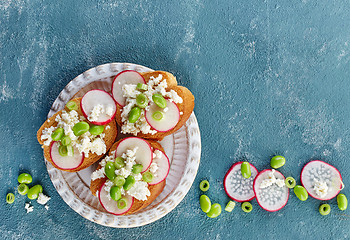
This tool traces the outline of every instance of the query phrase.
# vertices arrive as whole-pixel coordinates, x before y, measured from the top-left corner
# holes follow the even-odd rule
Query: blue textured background
[[[213,201],[225,205],[228,199],[222,187],[223,177],[233,162],[243,159],[250,161],[260,170],[268,167],[270,157],[276,153],[286,155],[287,163],[281,171],[297,178],[303,165],[311,159],[325,160],[341,170],[345,184],[350,186],[349,150],[350,104],[349,65],[350,55],[350,7],[346,1],[326,0],[279,1],[267,0],[246,0],[224,1],[214,0],[148,1],[131,0],[117,1],[98,1],[0,0],[0,178],[2,182],[0,189],[0,235],[2,239],[47,239],[51,236],[63,239],[226,239],[350,239],[349,209],[341,213],[337,208],[335,199],[329,201],[333,211],[326,217],[320,216],[317,210],[320,202],[313,199],[301,202],[292,194],[286,207],[277,213],[264,212],[253,199],[254,210],[249,214],[243,213],[239,206],[231,213],[225,213],[215,219],[209,219],[200,211],[198,200],[200,193],[197,187],[201,179],[208,178],[211,184],[209,195]],[[175,73],[180,84],[189,88],[196,97],[195,111],[202,133],[202,155],[200,168],[193,187],[178,207],[159,221],[137,229],[113,229],[101,226],[84,219],[68,207],[54,189],[46,171],[40,146],[36,141],[36,131],[45,119],[53,101],[65,85],[76,76],[89,68],[108,62],[130,62]],[[34,202],[34,212],[26,215],[24,207],[25,198],[20,196],[12,206],[5,203],[5,195],[17,186],[16,178],[22,171],[29,171],[34,177],[34,181],[43,184],[46,193],[52,197],[49,212]],[[343,192],[350,197],[349,186]]]

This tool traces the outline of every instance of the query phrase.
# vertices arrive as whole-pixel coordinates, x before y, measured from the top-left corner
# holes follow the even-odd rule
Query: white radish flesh
[[[168,100],[166,100],[167,104],[166,111],[163,109],[159,107],[153,102],[151,102],[149,106],[149,110],[146,110],[146,112],[145,117],[148,123],[151,127],[159,132],[166,132],[172,129],[176,126],[179,121],[180,117],[180,112],[178,107],[175,103]],[[158,111],[159,111],[163,113],[163,117],[161,120],[157,120],[153,118],[153,114]]]
[[[105,190],[105,182],[101,187],[99,191],[99,200],[103,208],[108,212],[115,215],[121,215],[127,213],[131,208],[133,204],[134,200],[130,195],[125,195],[126,201],[127,204],[125,208],[121,209],[119,209],[117,205],[117,201],[114,200],[110,198],[110,193]]]
[[[247,179],[242,176],[241,170],[241,166],[242,162],[238,162],[233,165],[227,173],[224,179],[224,188],[228,196],[232,199],[238,202],[243,202],[252,200],[255,196],[253,189],[253,182],[255,177],[258,173],[257,169],[251,164],[250,163],[251,173],[251,177]]]
[[[254,181],[253,188],[257,202],[264,210],[272,212],[277,211],[281,209],[286,205],[289,198],[289,189],[285,185],[281,187],[274,183],[267,187],[262,188],[261,186],[264,180],[269,180],[273,172],[274,178],[285,181],[284,176],[279,172],[275,170],[274,173],[271,169],[267,169],[260,172],[256,177]]]
[[[124,84],[132,84],[145,83],[145,81],[141,74],[135,71],[131,70],[127,70],[122,72],[121,72],[117,75],[113,81],[112,86],[112,95],[115,101],[121,106],[125,106],[125,98],[123,93],[122,88]]]
[[[342,188],[342,178],[340,172],[336,168],[329,164],[319,160],[314,160],[305,165],[301,173],[301,182],[311,197],[320,200],[329,200],[337,196]],[[325,194],[320,194],[320,192],[317,193],[315,185],[316,185],[316,182],[322,183],[327,185],[327,188],[323,189],[326,191]]]
[[[140,138],[134,137],[124,138],[118,145],[115,154],[116,157],[121,157],[124,152],[125,154],[127,150],[133,150],[136,146],[137,148],[136,155],[136,159],[135,161],[143,166],[142,173],[146,171],[149,167],[153,159],[153,152],[151,148],[151,145],[146,141]]]
[[[64,157],[60,155],[58,149],[60,145],[61,144],[57,141],[53,142],[52,141],[50,152],[51,158],[55,166],[60,169],[65,170],[73,170],[79,167],[83,162],[84,158],[84,154],[79,152],[78,149],[73,146],[74,154],[73,156],[66,156]]]
[[[161,150],[161,154],[160,158],[153,158],[153,159],[152,163],[156,163],[158,168],[154,174],[154,178],[153,178],[152,182],[149,183],[149,185],[154,185],[159,183],[163,181],[167,176],[169,172],[170,168],[170,163],[168,158]],[[159,149],[158,151],[160,151]]]
[[[81,109],[85,118],[86,118],[92,123],[96,125],[103,125],[107,124],[112,121],[115,115],[116,111],[116,104],[111,95],[104,91],[103,90],[95,89],[96,90],[91,90],[86,93],[82,98],[81,103]],[[89,117],[95,106],[98,106],[96,105],[100,105],[103,107],[103,111],[99,114],[96,120],[89,120]],[[111,114],[106,111],[108,108],[112,108]]]

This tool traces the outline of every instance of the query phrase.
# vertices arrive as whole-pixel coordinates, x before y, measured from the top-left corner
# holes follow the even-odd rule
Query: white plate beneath
[[[190,188],[194,180],[197,173],[200,161],[201,148],[200,133],[197,121],[193,112],[185,125],[175,133],[166,137],[160,142],[171,162],[169,174],[166,180],[166,185],[162,193],[146,208],[134,214],[123,216],[116,216],[106,212],[100,204],[98,198],[92,195],[89,189],[90,181],[90,176],[97,164],[76,173],[65,172],[54,168],[52,164],[45,160],[49,175],[56,189],[66,203],[75,211],[85,218],[102,225],[118,228],[130,228],[145,225],[153,222],[164,216],[176,207],[186,195]],[[89,90],[99,88],[110,92],[111,83],[115,75],[124,70],[134,70],[140,72],[154,71],[153,70],[143,66],[127,63],[111,63],[98,66],[88,70],[75,78],[63,89],[51,107],[48,117],[63,109],[65,105],[72,97],[81,96]],[[118,138],[123,136],[120,132]]]

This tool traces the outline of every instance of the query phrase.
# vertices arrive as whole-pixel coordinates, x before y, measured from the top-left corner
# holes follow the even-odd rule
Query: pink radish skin
[[[128,150],[132,150],[136,147],[138,147],[137,151],[136,152],[136,162],[143,165],[142,173],[146,171],[147,171],[153,160],[153,153],[151,145],[146,141],[143,139],[136,137],[128,137],[119,142],[115,152],[115,157],[119,157]]]
[[[95,105],[100,104],[107,108],[108,104],[113,106],[114,110],[113,114],[110,116],[105,113],[104,113],[100,115],[98,120],[96,121],[88,121],[95,125],[104,125],[109,123],[114,119],[116,112],[116,104],[114,100],[111,96],[111,95],[104,91],[99,89],[95,89],[87,92],[82,98],[80,104],[82,112],[85,118],[88,120],[88,117]]]
[[[253,180],[258,173],[257,169],[251,164],[249,163],[251,168],[252,176],[248,179],[243,178],[240,171],[240,167],[242,163],[242,161],[234,164],[231,167],[226,174],[224,180],[224,188],[226,193],[231,199],[235,201],[240,202],[250,201],[255,198],[255,195],[253,189]],[[230,186],[230,177],[234,172],[235,174],[238,170],[238,174],[239,180],[246,182],[251,179],[251,187],[250,194],[246,194],[249,195],[245,197],[241,196],[235,196],[235,192],[232,192],[232,186]]]
[[[110,193],[105,190],[104,187],[106,182],[100,187],[99,192],[99,199],[100,203],[105,210],[110,213],[118,216],[126,213],[130,210],[134,202],[134,198],[129,195],[127,195],[123,196],[127,199],[127,206],[123,209],[119,209],[117,206],[117,202],[112,199],[110,199],[106,196],[110,194]]]
[[[166,132],[172,129],[176,126],[180,119],[180,112],[178,107],[175,103],[168,100],[166,100],[167,104],[168,110],[167,112],[163,112],[163,109],[159,107],[153,102],[150,103],[149,108],[151,109],[145,111],[145,117],[147,122],[151,127],[159,132]],[[162,120],[158,121],[153,119],[152,114],[156,111],[160,111],[162,112],[164,116]]]
[[[70,157],[70,156],[63,157],[59,154],[58,149],[60,145],[59,141],[55,141],[51,143],[50,151],[50,155],[53,162],[53,165],[58,168],[64,170],[73,170],[79,167],[80,167],[83,162],[84,158],[84,153],[80,153],[77,148],[73,147],[74,151],[74,156]]]
[[[340,172],[333,166],[327,163],[320,160],[313,160],[306,164],[302,169],[300,177],[301,183],[305,188],[310,196],[316,199],[321,200],[323,201],[332,199],[338,195],[342,188],[342,178]],[[333,181],[337,181],[336,183],[331,185],[327,184],[328,188],[328,192],[326,196],[324,197],[323,198],[317,195],[313,188],[313,182],[308,182],[307,177],[307,169],[311,167],[315,164],[319,164],[322,165],[326,168],[327,168],[331,171],[333,171],[332,175],[332,183],[334,183]],[[317,178],[316,179],[320,180],[324,178],[323,177],[320,179],[320,176],[317,175],[313,177]]]
[[[260,207],[267,211],[272,212],[278,211],[282,209],[287,203],[289,198],[289,190],[286,186],[282,187],[285,188],[287,194],[285,197],[285,202],[278,208],[274,209],[268,208],[263,204],[262,199],[260,199],[260,196],[258,192],[258,188],[260,188],[260,184],[258,184],[257,180],[263,180],[267,178],[259,179],[262,177],[268,172],[273,171],[270,169],[265,169],[258,174],[254,180],[253,187],[256,199]],[[276,174],[279,179],[283,178],[284,181],[285,179],[285,177],[279,171],[275,170],[274,176],[276,177]]]
[[[157,150],[158,150],[162,152],[162,154],[161,158],[153,158],[153,159],[152,163],[156,163],[158,167],[157,171],[155,173],[156,176],[154,178],[149,184],[150,185],[155,185],[163,181],[168,175],[170,168],[170,162],[166,154],[160,150],[158,149],[154,149]]]
[[[142,83],[146,83],[142,75],[139,73],[135,71],[131,70],[125,70],[116,75],[112,83],[112,95],[117,104],[124,108],[125,104],[125,97],[123,97],[122,85],[126,84],[133,84]]]

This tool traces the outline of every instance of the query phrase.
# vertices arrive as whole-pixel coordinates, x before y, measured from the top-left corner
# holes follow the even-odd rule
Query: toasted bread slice
[[[149,185],[148,187],[150,191],[151,195],[148,197],[146,201],[142,201],[140,200],[134,199],[134,202],[130,210],[126,213],[123,215],[128,215],[136,212],[146,207],[154,201],[157,197],[163,190],[166,184],[166,180],[163,181],[155,185]],[[107,177],[103,177],[105,178],[101,178],[91,181],[90,188],[92,194],[96,196],[97,191],[98,191],[107,179]],[[157,142],[148,140],[146,140],[154,149],[158,149],[163,152],[164,152],[164,150],[161,145]],[[110,148],[109,155],[111,155],[113,151],[115,151],[119,143],[122,139],[117,142]],[[97,169],[101,169],[101,165],[100,164]]]
[[[157,78],[160,73],[163,77],[163,79],[166,79],[168,86],[166,90],[168,91],[172,90],[176,91],[179,96],[183,99],[182,103],[177,105],[179,109],[183,114],[180,116],[180,120],[174,128],[166,132],[158,132],[155,134],[148,134],[138,133],[137,136],[138,137],[146,139],[150,139],[160,141],[166,136],[171,134],[175,132],[183,126],[186,122],[190,116],[194,108],[194,96],[187,88],[182,86],[178,86],[175,76],[170,73],[163,71],[155,71],[149,72],[141,73],[147,83],[151,77]],[[121,116],[121,112],[123,108],[117,104],[116,119],[119,126],[123,124]]]
[[[104,156],[105,155],[98,155],[95,153],[90,153],[88,157],[84,157],[83,163],[77,168],[68,170],[64,169],[61,169],[54,164],[51,158],[50,153],[50,146],[46,146],[45,147],[44,142],[41,138],[42,132],[43,130],[52,126],[57,126],[57,122],[55,120],[56,116],[61,114],[63,110],[61,110],[45,121],[44,123],[37,132],[37,139],[40,144],[41,144],[44,151],[44,157],[57,168],[64,171],[72,172],[76,172],[86,168],[90,166]],[[111,121],[108,125],[105,125],[110,127],[109,129],[105,129],[103,133],[105,133],[104,141],[105,141],[107,152],[113,144],[117,136],[117,126],[115,122],[116,121]],[[78,106],[78,110],[77,111],[79,115],[79,116],[83,116],[80,106],[80,104],[81,98],[75,98],[70,101],[72,101],[76,102]],[[70,111],[66,108],[65,109],[66,111]]]

